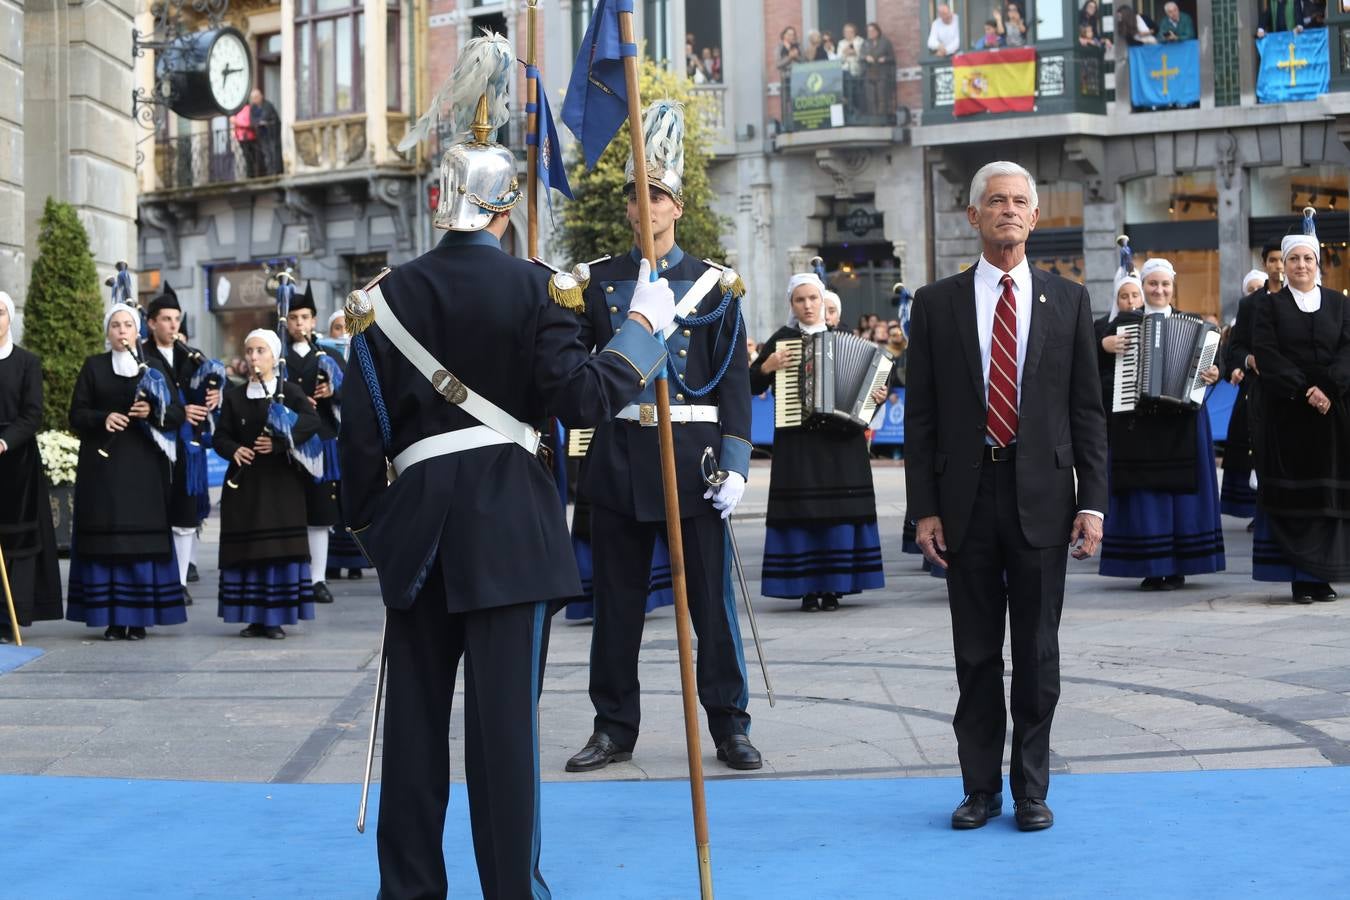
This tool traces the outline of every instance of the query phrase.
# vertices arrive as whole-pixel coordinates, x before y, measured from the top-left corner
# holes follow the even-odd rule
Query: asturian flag
[[[1191,40],[1129,47],[1129,59],[1131,102],[1134,108],[1188,107],[1199,104],[1201,89],[1199,40]]]
[[[527,136],[527,144],[538,147],[538,177],[544,195],[548,201],[550,216],[553,212],[552,201],[552,189],[556,189],[569,199],[574,199],[567,177],[555,124],[538,67],[526,66],[526,78],[534,80],[536,87],[537,106],[527,105],[527,112],[536,113],[536,130]]]
[[[1272,103],[1311,100],[1329,90],[1330,69],[1328,29],[1307,29],[1301,33],[1287,32],[1273,32],[1257,40],[1257,47],[1260,59],[1256,88],[1258,103]]]

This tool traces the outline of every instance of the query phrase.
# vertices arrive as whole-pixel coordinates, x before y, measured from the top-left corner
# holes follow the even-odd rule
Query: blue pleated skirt
[[[1220,500],[1220,509],[1222,514],[1243,518],[1253,518],[1257,513],[1256,507],[1257,491],[1250,486],[1250,472],[1224,470]]]
[[[674,601],[669,553],[664,537],[658,536],[654,544],[651,571],[645,613],[649,613],[661,607],[673,605]],[[573,536],[572,543],[585,599],[567,604],[565,617],[569,620],[585,620],[593,617],[593,556],[590,541]]]
[[[138,627],[181,624],[188,619],[176,561],[171,556],[166,560],[109,563],[80,557],[72,549],[66,618],[93,627],[121,626]]]
[[[850,594],[885,587],[878,524],[874,521],[828,525],[771,526],[767,528],[762,574],[761,593],[765,596],[793,599],[814,593]]]
[[[1294,567],[1276,541],[1270,528],[1269,519],[1263,511],[1258,510],[1255,515],[1255,527],[1253,532],[1252,571],[1253,580],[1260,582],[1277,582],[1290,583],[1298,581],[1321,583],[1325,580],[1302,571]]]
[[[310,565],[308,561],[285,561],[225,568],[221,570],[218,601],[218,616],[227,623],[260,624],[266,626],[294,625],[298,620],[311,620],[315,617]]]
[[[1105,576],[1141,578],[1202,574],[1221,571],[1226,567],[1211,432],[1208,416],[1203,409],[1197,414],[1196,492],[1183,494],[1150,490],[1112,491],[1104,528],[1100,574]]]

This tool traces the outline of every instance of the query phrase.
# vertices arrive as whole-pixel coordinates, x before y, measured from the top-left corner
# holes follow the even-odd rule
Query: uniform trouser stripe
[[[739,697],[739,708],[747,709],[749,701],[749,682],[741,633],[738,621],[734,576],[732,570],[734,563],[730,542],[730,523],[726,521],[725,528],[727,533],[724,539],[724,601],[729,628],[735,650],[736,661],[741,675],[743,689]],[[749,725],[745,732],[749,733]]]
[[[531,875],[532,895],[535,900],[551,900],[551,894],[540,873],[540,863],[542,836],[538,702],[539,691],[542,687],[540,679],[543,662],[543,638],[547,617],[548,602],[540,602],[535,605],[533,620],[531,684],[536,687],[531,715],[532,741],[534,760],[534,791],[532,868]]]

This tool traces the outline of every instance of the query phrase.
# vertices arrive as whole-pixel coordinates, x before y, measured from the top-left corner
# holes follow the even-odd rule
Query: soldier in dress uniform
[[[338,464],[337,443],[341,381],[345,368],[343,361],[319,347],[314,338],[317,314],[311,284],[307,282],[305,292],[290,304],[286,325],[290,343],[285,355],[287,380],[300,386],[314,404],[321,423],[318,435],[324,447],[324,470],[320,479],[306,486],[306,502],[311,569],[315,603],[333,603],[333,598],[325,581],[329,551],[330,529],[341,521],[338,504],[340,468]]]
[[[448,87],[455,140],[441,162],[441,201],[433,222],[449,232],[434,249],[350,295],[347,305],[353,346],[340,443],[343,507],[348,523],[376,566],[387,613],[385,648],[388,672],[378,836],[382,899],[443,897],[448,893],[441,841],[450,786],[447,735],[458,660],[465,657],[465,768],[475,852],[485,898],[548,898],[540,872],[538,708],[550,605],[581,591],[562,508],[548,467],[537,456],[541,429],[551,413],[572,428],[612,419],[664,365],[665,352],[652,333],[673,321],[675,303],[667,281],[646,282],[633,298],[621,335],[594,356],[579,338],[579,317],[549,300],[547,270],[503,253],[500,242],[519,196],[514,155],[488,138],[509,120],[506,86],[517,67],[506,39],[490,35],[467,42]],[[410,132],[413,143],[432,128],[434,114]],[[467,118],[474,137],[462,143]],[[497,72],[487,84],[474,73]]]
[[[645,114],[652,223],[658,267],[676,292],[678,318],[666,335],[672,371],[668,380],[691,617],[698,639],[697,684],[719,759],[735,769],[760,769],[762,756],[749,740],[748,688],[733,595],[730,586],[724,522],[744,493],[750,457],[751,397],[739,300],[745,289],[734,273],[690,257],[676,244],[676,224],[683,213],[682,109],[667,101],[656,101]],[[665,523],[653,382],[638,400],[596,430],[581,470],[579,494],[591,504],[594,604],[589,693],[596,712],[592,737],[566,764],[567,771],[588,771],[631,758],[640,728],[638,658],[650,579],[653,547]],[[639,277],[641,251],[635,248],[625,255],[591,264],[581,321],[584,342],[604,349],[628,329],[622,327]],[[717,449],[719,466],[731,475],[715,493],[705,488],[700,460],[706,447]],[[626,188],[628,220],[637,236],[638,206],[631,158]]]
[[[185,422],[178,428],[177,449],[170,486],[170,521],[177,564],[186,605],[191,605],[192,599],[187,587],[191,562],[195,556],[200,527],[210,508],[206,479],[206,452],[201,443],[195,439],[195,431],[219,405],[221,399],[219,390],[207,391],[204,404],[187,403],[189,384],[199,367],[201,360],[194,360],[189,349],[181,338],[182,312],[176,293],[166,281],[161,292],[148,305],[146,315],[150,336],[142,345],[142,356],[154,354],[163,359],[172,377],[177,401],[183,404]]]

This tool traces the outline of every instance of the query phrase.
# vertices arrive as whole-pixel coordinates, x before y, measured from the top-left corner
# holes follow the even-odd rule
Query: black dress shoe
[[[1164,577],[1147,577],[1142,580],[1140,587],[1140,591],[1158,591],[1167,590]]]
[[[717,748],[717,758],[727,764],[729,768],[740,770],[758,770],[763,766],[761,753],[753,745],[747,735],[735,734],[725,739]]]
[[[359,580],[363,578],[363,571],[359,568],[348,568],[347,578],[350,580]]]
[[[1315,588],[1313,592],[1313,599],[1318,602],[1329,602],[1337,599],[1337,594],[1328,583],[1319,583]]]
[[[565,763],[565,770],[569,772],[581,772],[597,770],[613,762],[629,761],[632,757],[632,750],[623,750],[607,735],[602,732],[596,732],[590,738],[585,746]]]
[[[285,639],[286,635],[281,626],[266,626],[263,631],[263,636],[270,639],[277,640]]]
[[[125,626],[113,625],[107,628],[104,633],[104,640],[111,641],[124,640],[127,636],[127,630]]]
[[[1027,832],[1049,829],[1054,823],[1054,815],[1043,799],[1027,798],[1015,801],[1015,819],[1018,830]]]
[[[146,638],[147,633],[145,627],[134,626],[127,629],[126,639],[130,641],[140,641]]]
[[[0,645],[3,645],[13,643],[12,634],[10,628],[0,628]]]
[[[334,599],[325,582],[319,582],[312,585],[313,596],[314,602],[318,603],[329,604],[333,603]]]
[[[839,594],[822,594],[820,602],[820,606],[823,611],[834,611],[838,610],[840,605],[839,600]]]
[[[196,583],[200,581],[200,576],[197,568],[195,564],[190,562],[188,567],[186,580],[190,583]]]
[[[820,607],[818,595],[813,594],[802,597],[801,604],[801,611],[806,612],[810,612],[819,611]]]
[[[1002,811],[1002,795],[979,792],[975,792],[966,796],[961,803],[953,812],[951,818],[951,828],[958,830],[969,830],[983,827],[989,819],[1000,816]]]
[[[183,595],[184,601],[185,606],[193,606],[193,599],[190,593],[185,586],[182,591]]]
[[[239,636],[248,638],[265,636],[266,631],[265,626],[259,623],[252,623],[240,631]]]
[[[1185,586],[1186,580],[1184,575],[1171,575],[1164,579],[1165,589],[1171,590],[1180,588]]]
[[[1318,584],[1314,582],[1296,581],[1291,584],[1291,591],[1293,602],[1301,604],[1308,605],[1315,602]]]

